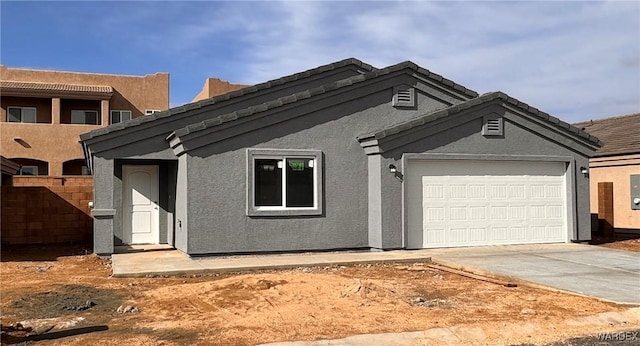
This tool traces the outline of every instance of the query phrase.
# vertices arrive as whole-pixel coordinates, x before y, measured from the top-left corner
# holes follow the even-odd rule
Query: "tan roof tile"
[[[599,138],[604,144],[601,148],[597,150],[596,156],[606,156],[627,154],[640,153],[640,113],[634,114],[602,119],[588,121],[574,124],[574,125]]]
[[[25,90],[52,91],[58,92],[103,93],[112,93],[114,89],[110,86],[98,85],[80,85],[57,83],[24,82],[22,81],[0,81],[0,89]]]

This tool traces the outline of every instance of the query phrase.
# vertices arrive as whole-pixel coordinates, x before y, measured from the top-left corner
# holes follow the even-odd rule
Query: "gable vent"
[[[393,96],[392,105],[395,107],[401,107],[414,108],[416,104],[415,99],[415,89],[409,86],[404,85],[400,86],[394,88],[394,92]]]
[[[502,117],[496,114],[492,114],[484,117],[483,127],[482,134],[485,136],[503,136],[504,132],[503,126],[504,122]]]

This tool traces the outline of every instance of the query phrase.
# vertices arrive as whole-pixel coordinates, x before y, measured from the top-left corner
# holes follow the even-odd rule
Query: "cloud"
[[[229,79],[234,82],[254,84],[353,56],[380,68],[409,60],[479,92],[500,90],[570,122],[640,111],[640,2],[287,2],[281,2],[202,2],[132,3],[106,16],[102,24],[103,35],[116,35],[154,54],[173,60],[172,79],[199,73]],[[172,89],[174,95],[181,93]]]

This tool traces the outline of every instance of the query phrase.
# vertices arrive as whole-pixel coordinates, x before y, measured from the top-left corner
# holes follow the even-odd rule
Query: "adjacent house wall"
[[[590,208],[592,213],[598,214],[598,182],[609,182],[613,183],[614,219],[614,223],[613,227],[619,231],[633,230],[640,231],[640,210],[631,210],[630,179],[631,174],[640,174],[640,154],[633,155],[625,155],[606,157],[597,157],[591,159],[589,172],[590,176],[591,192]]]

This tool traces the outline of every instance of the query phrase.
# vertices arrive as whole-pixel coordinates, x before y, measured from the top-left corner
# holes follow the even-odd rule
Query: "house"
[[[602,140],[605,144],[595,152],[595,156],[590,159],[589,166],[591,198],[590,200],[591,212],[599,215],[602,231],[611,237],[614,231],[620,233],[640,233],[640,113],[628,115],[595,120],[575,124],[575,126],[589,132]]]
[[[142,243],[167,243],[189,255],[336,249],[390,249],[581,241],[590,240],[589,179],[581,171],[601,143],[596,137],[498,91],[481,95],[409,61],[379,69],[355,59],[348,59],[137,119],[116,124],[80,135],[94,178],[94,251],[105,256],[114,252],[114,245]]]
[[[77,141],[80,134],[128,119],[143,116],[169,107],[169,76],[166,72],[143,76],[114,75],[14,68],[0,66],[0,94],[2,94],[0,116],[0,154],[23,166],[18,174],[25,175],[58,176],[87,174],[82,149]]]
[[[190,102],[195,102],[210,98],[214,96],[220,95],[247,87],[249,85],[234,84],[221,80],[217,78],[207,78],[203,87],[199,94]]]

